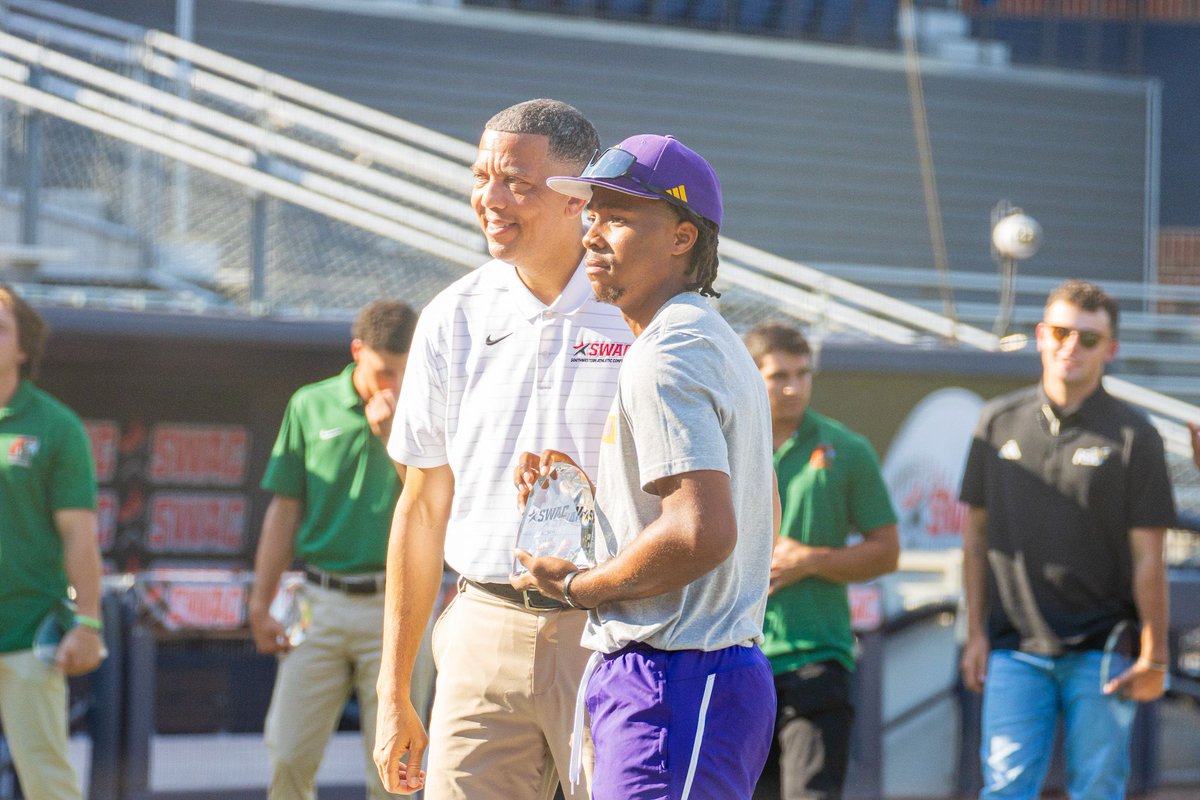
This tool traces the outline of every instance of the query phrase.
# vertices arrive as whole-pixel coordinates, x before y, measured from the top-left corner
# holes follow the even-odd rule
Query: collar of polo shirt
[[[1096,418],[1103,415],[1109,396],[1102,384],[1093,392],[1085,398],[1079,406],[1070,413],[1063,415],[1060,408],[1056,406],[1046,393],[1044,386],[1038,385],[1038,395],[1043,406],[1048,406],[1058,419],[1063,422]]]
[[[585,302],[593,297],[593,289],[580,263],[561,295],[549,306],[542,303],[522,282],[515,267],[510,267],[502,273],[505,286],[509,291],[509,296],[517,305],[520,315],[532,323],[544,312],[548,310],[567,315],[573,314],[581,308]]]

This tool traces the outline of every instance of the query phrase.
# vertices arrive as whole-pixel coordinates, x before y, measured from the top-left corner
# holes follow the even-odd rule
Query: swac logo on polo
[[[1078,448],[1072,456],[1072,465],[1078,466],[1097,467],[1103,464],[1111,452],[1111,448],[1106,446],[1096,446],[1088,448]]]
[[[632,344],[608,341],[580,341],[574,344],[574,350],[571,361],[576,362],[597,363],[620,362]]]
[[[36,436],[19,435],[14,437],[8,449],[8,463],[13,466],[30,467],[40,448],[40,441]]]
[[[998,454],[1001,459],[1015,461],[1020,460],[1022,455],[1021,450],[1018,444],[1014,439],[1010,439],[1001,447]]]
[[[836,456],[836,451],[831,445],[827,444],[820,444],[810,453],[809,466],[817,469],[826,469],[831,467]]]

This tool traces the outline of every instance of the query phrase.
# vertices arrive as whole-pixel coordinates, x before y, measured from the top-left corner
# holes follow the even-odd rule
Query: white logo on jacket
[[[1020,460],[1022,456],[1021,450],[1016,440],[1010,439],[1001,447],[998,454],[1001,459],[1016,461]]]
[[[1078,466],[1097,467],[1104,463],[1111,452],[1111,448],[1106,446],[1096,446],[1094,447],[1077,449],[1073,455],[1072,460],[1072,464]]]

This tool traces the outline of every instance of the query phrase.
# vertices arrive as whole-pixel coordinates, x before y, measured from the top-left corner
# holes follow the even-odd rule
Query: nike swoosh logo
[[[342,433],[342,429],[338,427],[339,428],[323,429],[319,431],[319,438],[322,440],[328,440],[337,437]]]
[[[490,334],[486,337],[485,344],[489,346],[494,345],[512,335],[512,331],[511,333],[505,335],[498,338],[493,338]]]

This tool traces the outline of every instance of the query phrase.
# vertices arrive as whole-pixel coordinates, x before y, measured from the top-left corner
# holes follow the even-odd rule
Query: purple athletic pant
[[[636,642],[615,653],[603,656],[585,691],[595,755],[592,800],[738,800],[750,798],[769,751],[773,735],[776,701],[771,666],[758,647],[735,646],[712,652],[695,650],[661,651]]]

